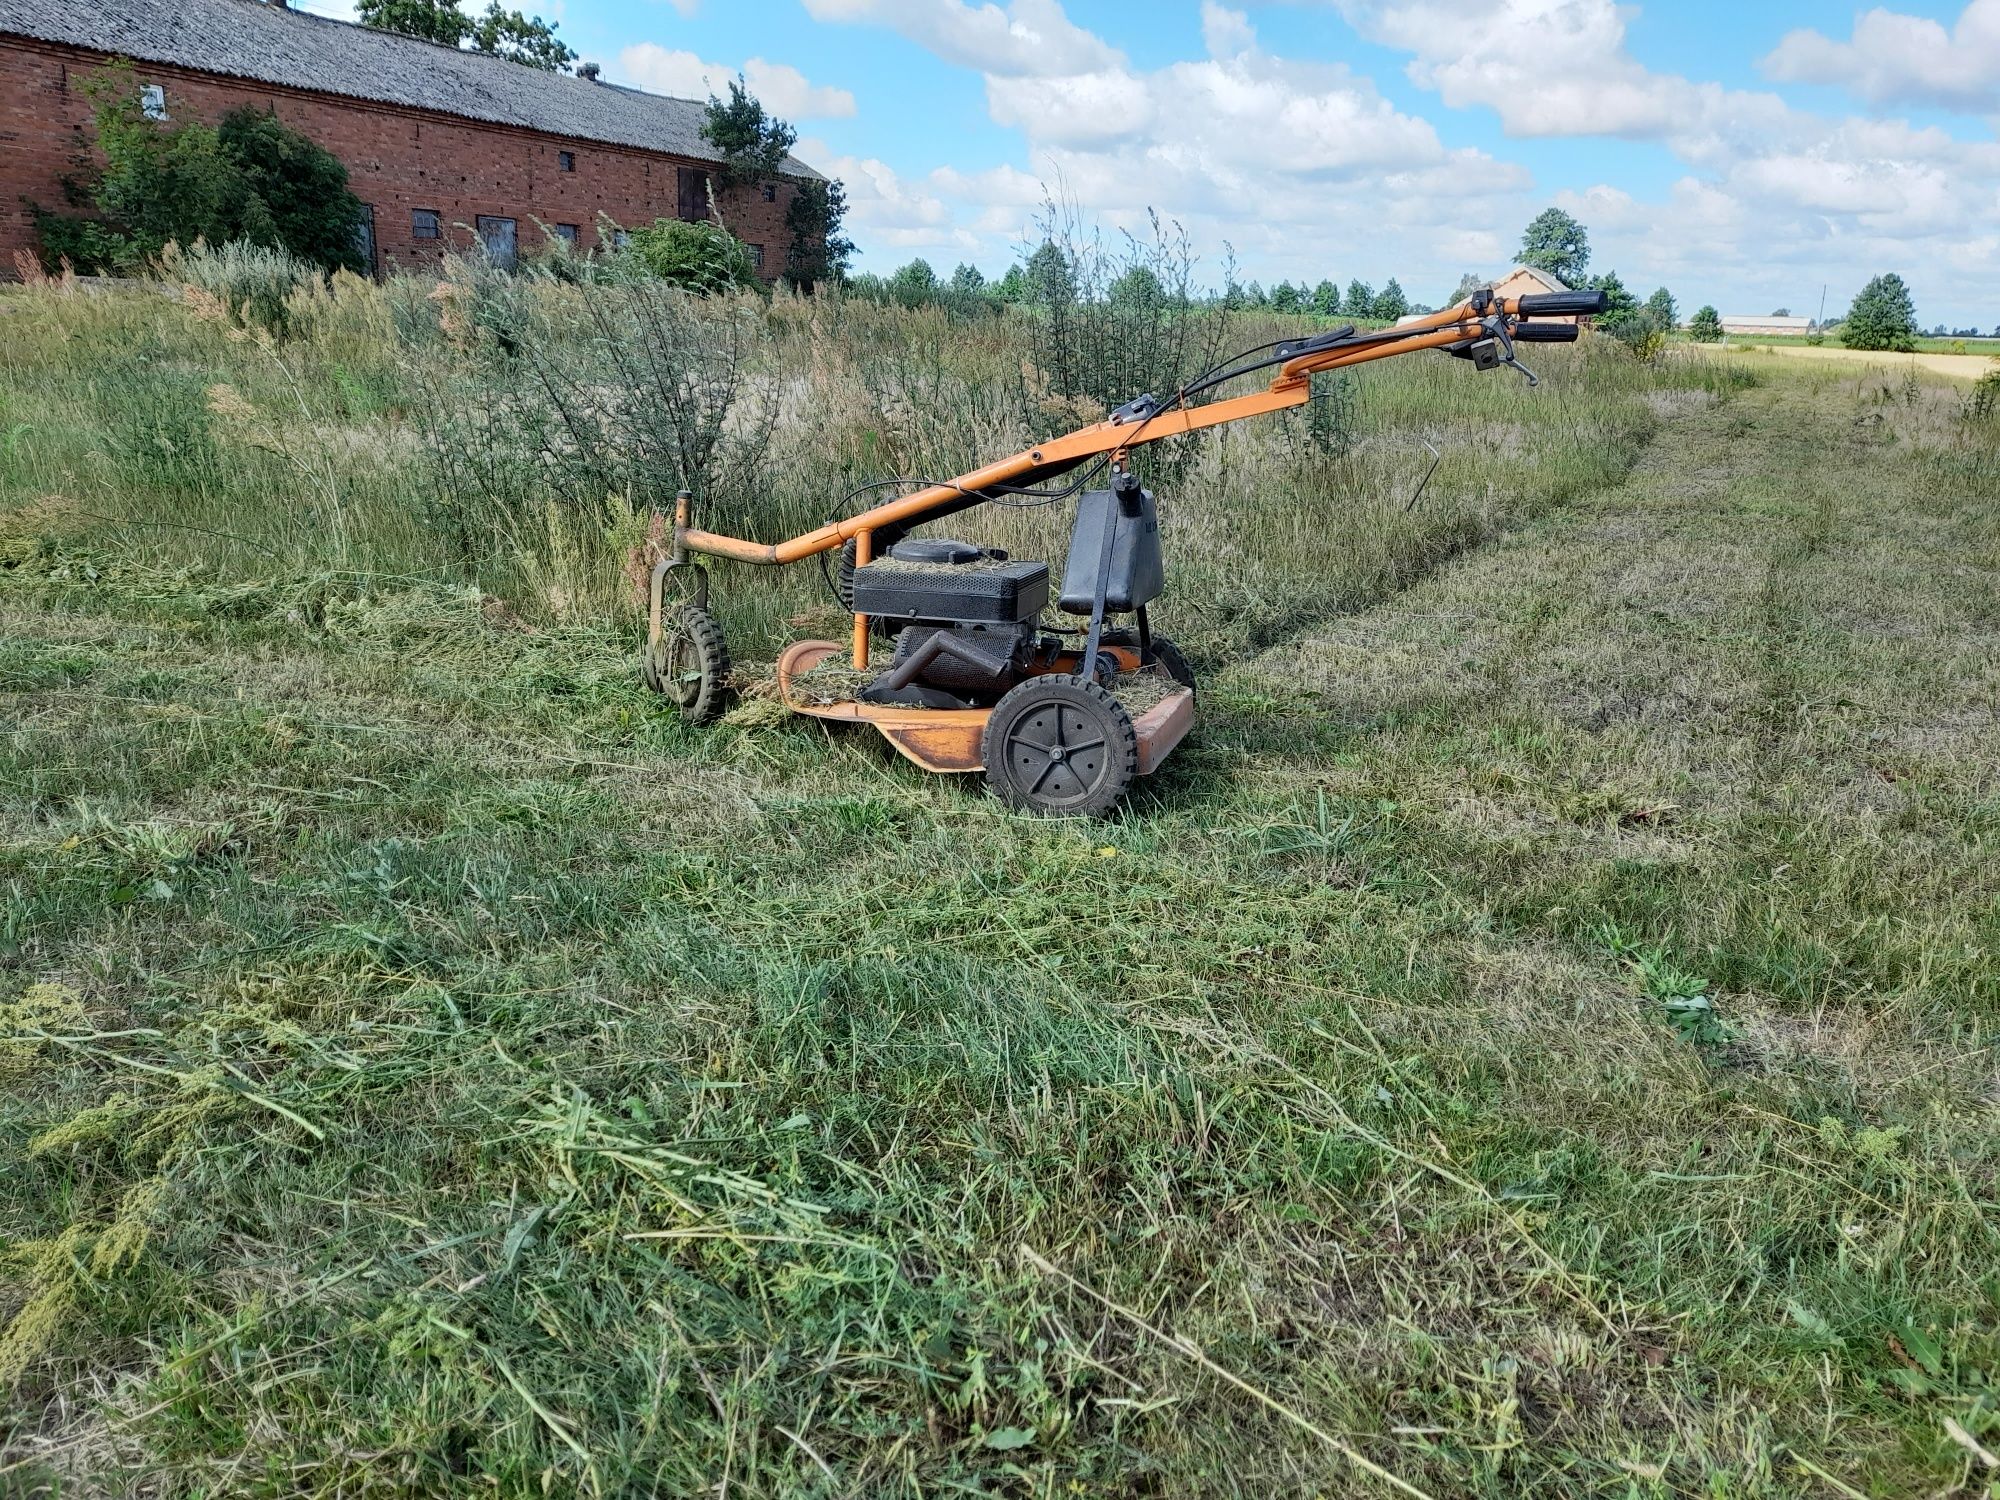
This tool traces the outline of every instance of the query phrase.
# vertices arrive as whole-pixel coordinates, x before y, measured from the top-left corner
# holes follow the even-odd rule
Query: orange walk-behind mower
[[[652,571],[645,678],[696,723],[719,716],[728,689],[729,657],[697,555],[785,565],[840,550],[838,592],[854,619],[851,646],[810,639],[789,646],[777,664],[779,691],[793,711],[827,720],[871,724],[905,756],[932,772],[984,772],[990,788],[1013,808],[1054,815],[1099,815],[1115,807],[1133,778],[1154,772],[1193,727],[1194,676],[1172,643],[1149,628],[1148,608],[1165,587],[1154,499],[1127,467],[1128,453],[1142,444],[1304,404],[1313,374],[1423,349],[1443,349],[1483,370],[1515,365],[1518,342],[1573,342],[1577,323],[1525,321],[1601,313],[1602,292],[1562,292],[1501,299],[1483,290],[1458,306],[1384,330],[1339,329],[1246,351],[1201,374],[1166,400],[1140,395],[1100,421],[948,481],[923,487],[780,544],[757,543],[697,529],[685,493],[677,505],[671,554]],[[918,526],[980,505],[1073,497],[1078,511],[1055,605],[1080,623],[1066,629],[1042,622],[1051,594],[1049,566],[970,543],[910,533]],[[1269,388],[1201,405],[1200,397],[1234,379],[1276,366]],[[1044,487],[1080,468],[1085,477],[1064,488]],[[1087,488],[1099,473],[1108,473],[1107,488]]]

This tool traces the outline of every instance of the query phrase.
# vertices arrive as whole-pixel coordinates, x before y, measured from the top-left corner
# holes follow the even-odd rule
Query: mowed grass
[[[920,774],[869,739],[751,708],[713,732],[686,732],[637,686],[624,625],[500,611],[462,584],[296,571],[217,577],[44,506],[13,514],[0,600],[6,801],[0,813],[0,1142],[5,1484],[86,1494],[1189,1494],[1742,1496],[1984,1494],[1997,1447],[2000,908],[2000,444],[1940,386],[1903,392],[1789,367],[1722,399],[1671,381],[1597,434],[1596,482],[1484,500],[1393,550],[1289,496],[1272,522],[1303,577],[1288,603],[1265,541],[1232,537],[1257,587],[1226,597],[1229,551],[1177,587],[1162,616],[1201,652],[1203,726],[1119,819],[1084,826],[1007,817],[969,784]],[[1489,431],[1500,459],[1539,439]]]

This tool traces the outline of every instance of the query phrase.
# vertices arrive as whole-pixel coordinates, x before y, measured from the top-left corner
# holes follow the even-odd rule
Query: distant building
[[[1814,327],[1813,320],[1805,317],[1771,315],[1767,316],[1722,315],[1720,320],[1723,333],[1731,335],[1803,335],[1811,333]]]
[[[600,82],[594,66],[573,77],[289,9],[282,0],[0,0],[0,275],[12,270],[14,252],[35,247],[33,208],[68,210],[64,186],[89,164],[91,107],[77,85],[113,58],[131,59],[146,113],[162,121],[214,121],[242,105],[270,111],[343,161],[354,192],[366,207],[360,242],[371,267],[420,265],[481,242],[503,262],[542,243],[542,228],[585,249],[597,244],[599,215],[628,228],[663,218],[709,219],[712,172],[720,156],[700,135],[706,105]],[[716,194],[724,223],[747,244],[765,280],[782,274],[791,240],[785,214],[798,184],[821,175],[794,157],[771,179]]]
[[[1518,266],[1498,281],[1483,284],[1497,296],[1502,298],[1570,291],[1570,287],[1553,274],[1528,266]],[[1571,316],[1554,316],[1538,314],[1534,317],[1536,322],[1567,322],[1588,324],[1591,320],[1587,317]],[[1419,314],[1398,321],[1404,323],[1416,321]]]

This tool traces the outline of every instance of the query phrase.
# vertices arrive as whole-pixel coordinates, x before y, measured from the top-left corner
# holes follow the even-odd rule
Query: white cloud
[[[1059,76],[1107,68],[1123,63],[1122,56],[1097,36],[1071,23],[1058,0],[1012,0],[1004,7],[995,3],[968,4],[961,0],[804,0],[806,10],[816,20],[834,22],[870,22],[889,26],[950,63],[1001,77]]]
[[[1761,64],[1767,76],[1780,81],[1839,85],[1872,104],[1907,103],[1981,112],[2000,112],[2000,0],[1970,0],[1950,32],[1935,20],[1876,7],[1856,17],[1849,41],[1840,42],[1812,29],[1789,32]]]
[[[907,181],[894,169],[878,159],[837,154],[822,141],[809,139],[800,141],[797,154],[845,184],[849,209],[848,227],[865,245],[934,254],[957,251],[970,256],[980,249],[979,236],[957,223],[953,209],[928,186]],[[865,267],[880,273],[893,269],[893,263],[886,261]]]
[[[1235,57],[1254,49],[1256,44],[1255,34],[1244,12],[1231,9],[1212,0],[1203,0],[1201,13],[1204,45],[1209,56],[1215,58]]]
[[[1801,303],[1832,282],[1831,308],[1874,272],[1895,266],[1916,284],[1935,317],[1993,316],[1971,302],[1962,269],[1964,243],[1987,240],[2000,201],[2000,146],[1901,121],[1828,117],[1792,107],[1776,93],[1735,90],[1646,67],[1626,49],[1626,10],[1610,0],[1331,0],[1367,37],[1411,53],[1408,76],[1454,108],[1490,108],[1511,136],[1632,137],[1660,142],[1692,170],[1662,197],[1642,200],[1604,184],[1556,198],[1592,229],[1595,268],[1617,267],[1628,282],[1663,280],[1746,289],[1736,300]],[[1880,10],[1863,16],[1855,27],[1883,71],[1868,87],[1885,94],[1936,54],[1919,45],[1891,48]],[[2000,13],[2000,0],[1973,0],[1951,46],[1984,45],[1974,28]],[[1791,67],[1826,66],[1826,41],[1796,42],[1797,33],[1779,48]],[[1928,36],[1920,25],[1897,34]],[[1970,88],[1962,70],[1947,76]]]
[[[1146,71],[1071,22],[1054,0],[1016,0],[1005,9],[950,0],[805,0],[816,17],[887,24],[948,62],[974,67],[984,75],[989,115],[1024,138],[1028,167],[973,174],[940,168],[922,187],[955,212],[954,225],[983,238],[990,265],[1002,246],[1028,237],[1050,190],[1111,228],[1143,232],[1149,207],[1184,223],[1212,270],[1228,244],[1240,252],[1246,277],[1401,276],[1417,295],[1433,281],[1456,283],[1467,206],[1525,189],[1528,174],[1483,152],[1448,148],[1425,120],[1397,111],[1368,80],[1341,64],[1293,62],[1266,52],[1242,11],[1208,0],[1201,13],[1207,56]],[[1012,44],[1029,31],[1039,39],[1032,49]],[[1053,50],[1041,43],[1061,35],[1069,42]]]
[[[729,83],[740,70],[703,60],[690,51],[669,50],[649,42],[627,47],[619,53],[615,69],[617,79],[657,93],[696,99],[725,95]],[[748,89],[773,113],[786,120],[852,117],[856,112],[855,98],[848,90],[814,85],[794,67],[753,56],[740,69]]]
[[[1912,281],[1927,319],[1992,324],[2000,309],[1972,301],[2000,236],[2000,145],[1898,120],[1825,117],[1795,108],[1773,90],[1737,89],[1646,67],[1627,46],[1628,7],[1611,0],[1326,0],[1371,40],[1407,52],[1409,76],[1451,109],[1490,110],[1508,135],[1656,141],[1683,164],[1669,186],[1637,193],[1630,183],[1536,185],[1527,170],[1497,154],[1449,143],[1423,115],[1401,109],[1348,65],[1273,55],[1238,4],[1203,0],[1201,56],[1144,68],[1072,21],[1058,0],[804,0],[819,20],[883,25],[983,79],[989,116],[1020,138],[1018,165],[899,175],[880,162],[800,153],[849,181],[855,231],[877,272],[919,253],[941,265],[972,257],[992,269],[1034,231],[1048,189],[1106,227],[1144,232],[1149,207],[1186,225],[1213,278],[1225,244],[1233,247],[1245,279],[1399,278],[1416,298],[1439,300],[1465,270],[1503,270],[1526,220],[1553,199],[1590,226],[1596,269],[1614,269],[1641,292],[1665,282],[1690,306],[1713,300],[1730,311],[1816,305],[1823,282],[1836,311],[1871,274],[1893,267]],[[1952,35],[1955,47],[1998,0],[1975,0]]]
[[[1774,94],[1737,91],[1648,70],[1625,51],[1625,10],[1612,0],[1335,0],[1348,19],[1371,40],[1415,54],[1407,70],[1414,83],[1433,90],[1452,108],[1492,108],[1509,135],[1525,137],[1585,135],[1677,140],[1691,152],[1706,153],[1782,126],[1787,106]]]

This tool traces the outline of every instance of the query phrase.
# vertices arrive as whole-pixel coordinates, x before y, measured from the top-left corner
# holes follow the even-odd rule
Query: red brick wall
[[[247,104],[270,110],[343,160],[355,195],[373,208],[379,268],[414,267],[436,259],[445,244],[463,250],[475,243],[470,227],[478,215],[513,218],[523,252],[544,242],[535,222],[579,225],[583,246],[595,245],[600,213],[627,228],[678,214],[678,166],[705,166],[686,158],[470,121],[450,116],[142,63],[135,66],[138,82],[163,86],[169,120],[216,122],[228,110]],[[35,245],[32,205],[65,210],[62,178],[79,175],[90,150],[89,107],[76,84],[107,59],[81,50],[0,36],[0,275],[12,274],[14,250]],[[781,274],[790,237],[783,221],[794,187],[780,181],[775,202],[766,203],[758,186],[732,190],[720,202],[724,220],[739,238],[764,248],[764,276]],[[418,241],[412,238],[412,211],[436,210],[447,241]],[[559,171],[560,151],[574,152],[575,172]]]

